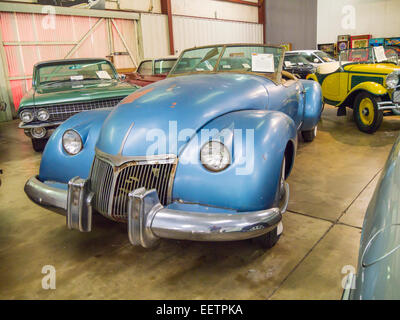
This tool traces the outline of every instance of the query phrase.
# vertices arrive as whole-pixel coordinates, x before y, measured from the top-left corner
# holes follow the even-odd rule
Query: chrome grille
[[[95,157],[91,173],[90,184],[91,190],[95,193],[94,206],[96,210],[103,214],[107,214],[109,210],[109,201],[111,193],[114,176],[113,169],[111,165],[106,162],[102,161]]]
[[[126,220],[127,216],[128,194],[132,191],[143,186],[147,189],[156,189],[161,203],[167,205],[169,201],[173,177],[177,162],[169,163],[156,162],[148,163],[146,161],[130,162],[126,163],[119,167],[115,167],[100,158],[96,157],[93,163],[90,179],[91,189],[95,194],[94,208],[102,214],[117,220]]]
[[[49,118],[47,121],[51,122],[56,121],[64,121],[75,114],[85,111],[103,108],[113,107],[117,105],[121,100],[125,98],[125,96],[121,97],[117,97],[113,98],[94,101],[80,102],[54,105],[50,106],[43,106],[48,110],[49,114]]]

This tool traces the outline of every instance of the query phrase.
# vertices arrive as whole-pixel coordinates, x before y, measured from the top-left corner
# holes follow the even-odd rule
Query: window
[[[138,69],[138,73],[142,75],[152,75],[153,71],[152,70],[152,61],[145,61],[141,63]]]
[[[159,60],[155,62],[155,67],[154,74],[164,74],[169,73],[169,72],[175,64],[176,60]]]

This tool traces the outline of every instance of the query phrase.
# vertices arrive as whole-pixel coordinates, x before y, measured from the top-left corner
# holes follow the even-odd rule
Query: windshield
[[[309,62],[303,55],[297,54],[289,54],[291,55],[286,54],[285,57],[285,65],[298,64],[309,64]]]
[[[331,62],[336,61],[334,58],[327,53],[322,51],[316,51],[313,53],[325,62]]]
[[[283,48],[259,45],[222,45],[218,46],[211,46],[186,50],[181,55],[173,69],[171,70],[170,75],[179,75],[189,73],[232,72],[246,72],[262,74],[275,80],[279,81],[281,75],[283,52]]]
[[[379,46],[381,47],[376,47],[358,48],[340,51],[339,58],[342,65],[352,63],[374,63],[389,62],[397,64],[398,62],[398,58],[396,53],[393,49],[385,47]]]
[[[37,83],[40,85],[62,82],[69,82],[91,80],[111,80],[116,79],[116,74],[111,64],[107,61],[97,61],[91,62],[81,62],[77,63],[71,62],[59,64],[40,66],[37,72]]]
[[[171,59],[169,60],[159,60],[155,61],[154,72],[156,74],[162,74],[169,73],[176,61],[176,59],[171,60]]]

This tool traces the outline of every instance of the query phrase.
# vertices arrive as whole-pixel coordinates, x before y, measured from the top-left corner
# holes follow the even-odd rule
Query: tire
[[[353,111],[354,119],[359,130],[363,132],[371,134],[377,131],[381,125],[383,118],[383,112],[378,109],[378,103],[381,99],[367,92],[362,92],[357,95],[353,107]]]
[[[38,152],[42,152],[44,149],[47,142],[47,139],[31,139],[32,141],[32,146],[34,150],[34,151]]]
[[[281,221],[279,225],[280,231],[277,226],[271,231],[261,236],[254,238],[253,242],[265,249],[269,249],[273,247],[277,243],[279,239],[283,229],[282,223]],[[274,206],[278,206],[280,201],[284,195],[283,192],[285,192],[284,187],[285,178],[286,164],[285,155],[281,165],[281,172],[279,181],[278,190],[276,197],[275,196]],[[278,233],[279,230],[279,235]]]
[[[269,249],[273,247],[278,241],[280,237],[280,235],[278,235],[278,229],[276,226],[273,230],[266,234],[253,239],[253,240],[256,244],[260,246],[264,249]]]
[[[313,129],[306,131],[302,131],[301,133],[304,141],[307,142],[312,142],[315,138],[317,134],[317,124]]]

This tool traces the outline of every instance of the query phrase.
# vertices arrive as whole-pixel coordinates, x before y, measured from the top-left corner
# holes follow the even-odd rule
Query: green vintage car
[[[18,111],[21,122],[19,126],[32,141],[33,149],[38,152],[43,150],[47,141],[56,127],[74,114],[84,111],[101,108],[114,107],[124,98],[140,87],[127,83],[116,71],[115,67],[106,59],[69,59],[40,62],[34,66],[32,88],[21,100]]]

